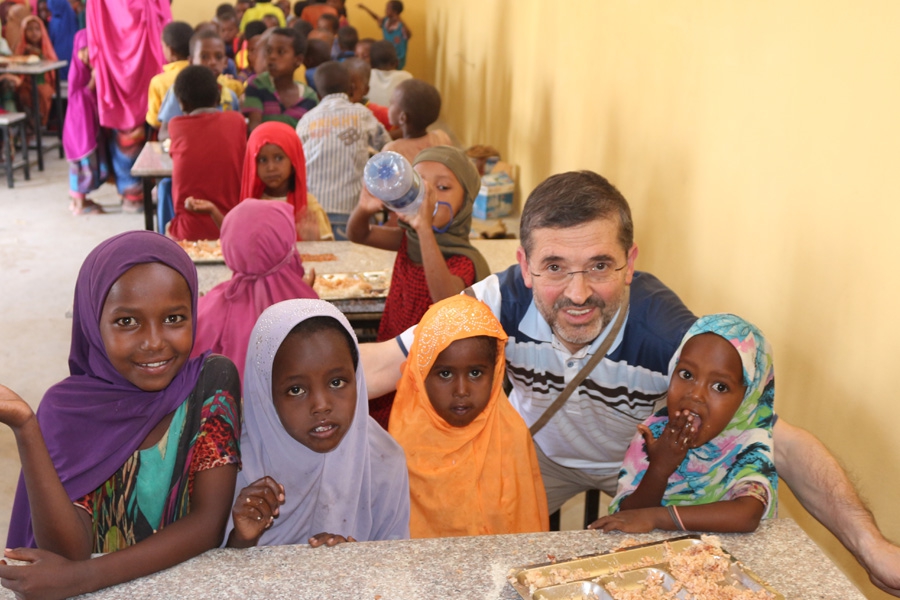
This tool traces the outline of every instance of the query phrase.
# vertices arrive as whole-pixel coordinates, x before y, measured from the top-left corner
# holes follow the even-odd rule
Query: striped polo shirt
[[[302,143],[306,159],[307,185],[310,193],[314,194],[327,213],[350,214],[357,205],[362,185],[363,170],[369,155],[369,147],[379,150],[391,139],[384,128],[364,105],[350,102],[346,93],[326,95],[317,106],[304,115],[295,127]]]
[[[534,438],[546,456],[560,465],[598,475],[616,474],[621,467],[625,452],[640,423],[652,414],[656,402],[664,398],[668,385],[669,363],[682,338],[696,318],[673,292],[654,276],[644,272],[635,272],[626,321],[606,356],[575,390],[563,406]],[[472,286],[476,296],[487,304],[499,319],[509,338],[506,348],[507,375],[512,385],[509,399],[530,427],[588,361],[613,327],[614,319],[592,343],[573,354],[557,339],[535,305],[531,289],[525,287],[519,266],[515,265],[503,272],[492,275]],[[405,352],[413,340],[411,328],[397,338]]]

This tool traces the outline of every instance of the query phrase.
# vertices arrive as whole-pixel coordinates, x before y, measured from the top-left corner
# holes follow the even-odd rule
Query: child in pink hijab
[[[249,199],[240,203],[225,216],[221,231],[221,243],[225,262],[234,274],[231,280],[218,285],[199,300],[197,334],[193,351],[200,353],[209,350],[228,357],[235,363],[242,378],[249,337],[259,315],[271,305],[286,300],[300,298],[318,298],[317,294],[304,279],[305,272],[297,249],[293,207],[286,203]]]

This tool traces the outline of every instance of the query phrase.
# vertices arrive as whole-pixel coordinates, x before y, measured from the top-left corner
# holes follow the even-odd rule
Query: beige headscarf
[[[7,16],[7,22],[5,36],[11,50],[15,51],[23,34],[22,21],[32,13],[30,7],[24,4],[18,4],[9,9]]]
[[[421,151],[415,158],[413,165],[423,162],[437,162],[444,165],[451,170],[464,189],[464,202],[459,211],[455,214],[448,230],[444,233],[434,234],[443,256],[462,255],[473,261],[476,273],[476,282],[490,275],[490,270],[486,261],[479,251],[471,245],[469,239],[474,201],[480,189],[481,180],[477,170],[461,150],[450,146],[434,146]],[[413,228],[401,221],[400,224],[407,233],[407,253],[415,263],[422,264],[422,259],[418,236]]]

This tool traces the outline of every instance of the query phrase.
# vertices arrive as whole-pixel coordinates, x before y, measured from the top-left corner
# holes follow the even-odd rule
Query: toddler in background
[[[367,391],[355,335],[344,315],[328,302],[317,300],[291,300],[269,307],[260,317],[251,334],[245,370],[245,425],[241,440],[243,458],[226,539],[229,547],[309,543],[313,547],[352,541],[408,539],[410,522],[409,481],[402,448],[367,415]]]
[[[642,424],[627,451],[618,484],[617,493],[610,506],[611,515],[597,520],[589,528],[644,533],[653,529],[725,532],[753,532],[761,519],[776,517],[778,477],[774,466],[772,438],[774,387],[773,356],[768,342],[755,326],[735,315],[717,314],[701,317],[687,332],[673,359],[666,406]]]
[[[394,47],[388,42],[382,41],[372,43],[370,51],[370,61],[372,69],[370,84],[369,98],[378,104],[389,105],[394,89],[404,80],[411,79],[412,75],[406,71],[398,70],[397,56]]]
[[[371,60],[370,56],[372,44],[376,41],[372,38],[363,38],[356,44],[355,53],[356,57],[361,59],[371,66]]]
[[[348,25],[340,28],[337,33],[337,53],[333,58],[341,62],[347,59],[351,58],[355,56],[355,50],[358,40],[358,31],[353,27]]]
[[[163,49],[167,64],[163,65],[163,72],[153,77],[150,82],[148,92],[148,106],[146,120],[154,129],[158,129],[161,123],[158,118],[159,110],[163,99],[180,71],[189,65],[190,47],[190,41],[194,33],[192,27],[184,22],[174,21],[169,23],[163,28],[162,37]]]
[[[75,216],[104,212],[100,205],[87,198],[87,194],[98,188],[108,178],[108,158],[105,145],[106,141],[99,123],[99,115],[94,77],[89,61],[86,30],[80,30],[75,34],[73,46],[73,60],[69,71],[68,100],[62,142],[69,165],[69,192],[71,199],[69,209]]]
[[[396,51],[399,69],[404,69],[406,61],[408,41],[411,37],[411,32],[400,17],[404,9],[403,3],[398,0],[391,0],[386,3],[384,17],[380,17],[364,5],[360,3],[358,7],[365,11],[381,25],[384,40],[392,44]]]
[[[243,82],[246,82],[255,75],[255,59],[257,52],[260,48],[259,41],[266,30],[265,24],[261,21],[252,21],[246,27],[243,35],[244,40],[241,44],[241,48],[236,52],[235,62],[238,72],[237,79]]]
[[[378,105],[369,101],[367,97],[369,89],[369,80],[371,72],[371,67],[367,62],[357,57],[353,57],[343,61],[342,63],[347,69],[350,76],[351,86],[350,100],[355,103],[359,103],[368,108],[376,118],[389,133],[392,134],[389,116],[389,112],[387,107]]]
[[[399,127],[402,133],[402,138],[391,142],[383,149],[399,153],[412,162],[421,151],[432,146],[453,145],[448,133],[438,129],[430,132],[426,129],[439,118],[441,107],[441,95],[435,87],[419,79],[409,79],[400,83],[393,92],[389,109],[389,118],[392,126]]]
[[[272,27],[279,27],[284,28],[286,25],[286,18],[281,9],[269,0],[256,0],[255,4],[244,11],[241,18],[239,28],[240,33],[244,33],[247,24],[253,21],[258,20],[263,21],[267,16],[275,19],[278,23],[273,23]]]
[[[102,242],[86,258],[75,285],[69,377],[46,391],[36,417],[27,403],[0,385],[0,421],[10,426],[18,442],[23,473],[16,493],[4,558],[27,562],[21,566],[3,565],[4,582],[29,597],[67,597],[87,593],[166,569],[222,544],[240,459],[240,385],[235,367],[226,357],[205,355],[190,360],[196,322],[197,272],[187,254],[173,241],[150,231],[129,231]]]
[[[356,204],[362,185],[362,172],[369,155],[369,146],[379,150],[391,139],[368,109],[349,100],[351,90],[349,71],[339,62],[327,62],[318,68],[315,77],[322,99],[319,105],[307,113],[297,124],[296,132],[303,144],[307,159],[306,163],[310,189],[320,201],[334,228],[336,240],[347,239],[345,232],[347,221]]]
[[[15,49],[15,54],[22,56],[34,55],[43,60],[57,61],[57,57],[43,22],[37,16],[29,15],[22,20],[22,34]],[[53,98],[55,94],[56,74],[51,71],[36,77],[36,90],[32,88],[32,77],[22,77],[17,91],[22,105],[29,114],[33,109],[33,94],[38,94],[38,101],[40,122],[42,126],[46,126],[52,108]],[[36,115],[34,122],[38,122]]]
[[[296,231],[292,207],[286,203],[247,199],[239,204],[224,217],[221,233],[222,252],[226,264],[233,274],[231,279],[216,286],[199,300],[197,332],[194,355],[210,350],[228,357],[235,363],[243,381],[247,349],[251,331],[261,313],[267,308],[281,301],[299,298],[319,298],[311,286],[315,274],[313,270],[306,274],[296,244]]]
[[[506,534],[548,531],[548,506],[539,466],[530,431],[503,391],[506,334],[488,306],[462,293],[433,304],[415,328],[415,338],[402,371],[390,420],[389,432],[405,451],[410,478],[410,533],[413,538]],[[477,490],[477,493],[457,494],[449,501],[448,490]]]
[[[239,22],[236,11],[232,5],[224,2],[217,7],[215,21],[219,27],[219,32],[225,45],[227,59],[235,60],[240,38]]]
[[[264,48],[267,65],[267,71],[258,74],[256,78],[249,82],[245,91],[244,112],[248,117],[251,133],[261,122],[278,121],[294,127],[302,116],[319,102],[316,93],[306,85],[294,80],[294,73],[303,61],[306,50],[306,41],[292,28],[276,28],[272,32]]]
[[[309,36],[306,56],[304,62],[306,69],[305,73],[307,84],[321,96],[315,86],[315,73],[317,68],[326,62],[330,61],[330,50],[331,46],[329,41],[317,38],[316,34],[328,35],[318,31],[311,31]]]
[[[376,341],[392,339],[417,323],[433,303],[457,294],[491,273],[486,261],[469,240],[474,200],[480,188],[480,178],[475,168],[461,150],[448,146],[437,146],[421,152],[412,164],[426,187],[425,198],[416,215],[400,215],[400,226],[371,224],[372,216],[383,209],[385,205],[362,187],[358,205],[351,215],[347,230],[349,239],[354,242],[397,252],[390,287]],[[370,414],[387,429],[393,393],[370,401]]]
[[[173,166],[172,215],[163,214],[164,200],[159,198],[159,222],[169,236],[177,240],[219,239],[219,226],[209,213],[201,213],[187,208],[193,198],[204,198],[224,217],[241,199],[241,166],[244,159],[247,137],[245,120],[239,112],[219,110],[220,92],[214,73],[204,66],[192,65],[179,72],[172,90],[183,114],[172,119],[169,125],[171,136],[170,154]],[[170,218],[168,228],[163,224]]]

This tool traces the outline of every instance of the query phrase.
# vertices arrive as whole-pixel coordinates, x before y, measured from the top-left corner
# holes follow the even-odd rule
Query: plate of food
[[[689,535],[631,547],[616,551],[512,569],[507,579],[525,600],[573,600],[577,599],[608,600],[668,599],[693,600],[784,600],[784,596],[777,592],[723,549],[715,536]]]
[[[201,240],[195,241],[183,240],[177,242],[185,251],[194,263],[199,264],[220,264],[224,262],[220,240]],[[337,256],[332,253],[309,254],[301,253],[301,259],[304,263],[311,262],[318,262],[337,261]]]
[[[328,300],[337,300],[382,298],[387,296],[390,285],[390,274],[386,271],[372,271],[374,272],[350,273],[335,273],[317,274],[313,287],[321,299]]]

